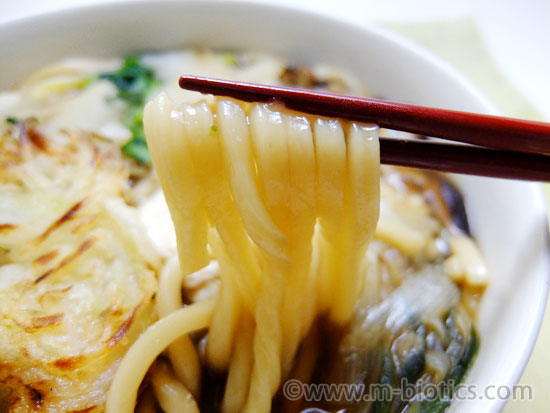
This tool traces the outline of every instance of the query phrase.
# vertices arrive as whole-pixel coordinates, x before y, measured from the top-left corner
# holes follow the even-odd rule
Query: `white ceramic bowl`
[[[318,15],[285,8],[248,3],[206,0],[190,2],[149,1],[108,4],[59,12],[0,25],[0,89],[12,87],[33,69],[66,56],[105,56],[182,47],[187,45],[224,49],[259,50],[275,53],[295,62],[305,63],[324,62],[345,67],[368,84],[373,93],[389,99],[469,111],[495,113],[493,105],[467,81],[450,67],[418,47],[382,30],[369,27],[359,27]],[[477,387],[480,396],[488,386],[514,385],[518,381],[527,362],[536,339],[546,302],[550,271],[546,209],[540,186],[528,183],[458,176],[457,180],[464,194],[471,225],[486,258],[492,275],[492,281],[482,301],[478,323],[481,339],[480,351],[466,382]],[[453,403],[453,410],[473,412],[499,411],[506,400],[485,398]]]

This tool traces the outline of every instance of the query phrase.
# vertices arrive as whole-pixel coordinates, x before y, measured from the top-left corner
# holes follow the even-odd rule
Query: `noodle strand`
[[[192,395],[174,376],[166,362],[158,361],[152,370],[151,381],[158,401],[164,412],[169,413],[199,413],[199,409]]]
[[[254,323],[251,317],[247,314],[242,317],[240,322],[234,345],[233,352],[229,368],[227,381],[222,404],[222,413],[237,413],[242,411],[247,399],[250,382],[253,363],[253,349]]]
[[[198,355],[190,336],[182,336],[172,343],[167,349],[170,360],[177,376],[196,398],[200,392],[200,361]],[[178,259],[173,258],[168,261],[162,271],[160,277],[156,303],[157,310],[160,317],[164,317],[182,307],[181,290],[184,276],[179,267]]]
[[[106,407],[106,413],[130,413],[134,411],[137,393],[139,386],[151,364],[162,351],[179,337],[188,333],[205,328],[209,325],[216,299],[210,299],[198,302],[170,314],[151,325],[136,341],[130,348],[123,358],[115,375],[107,396]]]

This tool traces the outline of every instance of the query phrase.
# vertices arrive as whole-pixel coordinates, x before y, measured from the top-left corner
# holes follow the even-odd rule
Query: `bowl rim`
[[[426,63],[447,75],[470,95],[488,114],[500,115],[498,107],[468,78],[456,68],[442,58],[415,42],[389,29],[384,28],[377,24],[366,26],[339,16],[335,17],[326,12],[303,7],[299,4],[292,5],[268,3],[251,0],[102,0],[96,3],[88,3],[63,7],[16,18],[0,22],[0,34],[5,31],[15,30],[25,25],[36,23],[45,24],[49,21],[56,21],[91,12],[98,13],[103,9],[144,7],[144,5],[166,7],[215,7],[220,6],[261,10],[270,9],[277,12],[298,14],[304,17],[350,27],[355,30],[366,32],[411,52]],[[512,386],[518,383],[529,361],[537,340],[543,320],[548,300],[550,285],[550,273],[546,273],[545,287],[538,298],[532,329],[518,363],[503,381],[504,385]],[[541,184],[530,184],[526,189],[532,192],[537,202],[531,206],[532,213],[538,217],[545,226],[545,254],[540,258],[550,264],[550,234],[548,222],[548,208]],[[504,406],[508,399],[497,399],[492,402],[491,410],[500,411]]]
[[[297,3],[293,5],[268,3],[251,0],[100,0],[95,3],[86,3],[79,5],[71,5],[60,8],[14,18],[0,23],[0,31],[7,30],[23,25],[50,19],[69,18],[73,14],[79,14],[89,12],[95,12],[105,8],[139,7],[147,4],[163,7],[167,7],[171,5],[176,7],[187,6],[215,7],[215,6],[265,9],[269,8],[286,13],[296,13],[317,19],[321,19],[341,25],[346,25],[357,30],[366,31],[378,37],[384,38],[390,42],[409,50],[422,59],[449,75],[477,100],[487,113],[497,115],[501,114],[498,107],[468,78],[456,68],[442,58],[415,42],[395,32],[376,24],[365,26],[341,17],[335,17],[326,12],[308,9]]]

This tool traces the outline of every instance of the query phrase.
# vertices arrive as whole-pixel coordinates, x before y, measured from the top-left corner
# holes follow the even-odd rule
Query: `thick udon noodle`
[[[173,384],[159,384],[153,372],[153,387],[163,409],[198,395],[200,379],[197,353],[187,333],[207,327],[206,358],[209,366],[218,371],[229,371],[222,404],[222,411],[268,412],[281,380],[288,376],[299,345],[309,332],[317,316],[326,312],[334,323],[342,325],[349,321],[362,284],[360,275],[369,242],[374,234],[379,210],[379,152],[377,127],[321,118],[309,118],[274,105],[240,105],[232,101],[221,100],[211,107],[206,103],[177,106],[164,94],[145,108],[144,124],[151,155],[175,225],[181,271],[174,268],[164,273],[160,280],[157,308],[162,318],[143,333],[124,358],[115,376],[107,401],[107,412],[133,412],[138,386],[155,358],[167,346],[170,360],[179,379],[178,390]],[[182,277],[206,266],[210,259],[208,244],[220,266],[221,284],[218,296],[213,300],[198,302],[182,309],[179,294]],[[185,411],[198,411],[197,405],[189,401]],[[172,386],[172,391],[162,391],[165,386]]]

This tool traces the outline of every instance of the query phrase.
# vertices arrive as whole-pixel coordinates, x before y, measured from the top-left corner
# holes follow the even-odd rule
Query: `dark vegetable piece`
[[[308,408],[306,409],[301,411],[301,413],[331,413],[324,410],[317,408]]]
[[[467,216],[463,197],[458,188],[449,181],[445,179],[441,179],[439,183],[439,189],[442,196],[446,200],[447,207],[455,225],[467,235],[471,236],[469,224]]]
[[[444,398],[440,398],[424,402],[423,401],[420,405],[419,413],[441,413],[445,412],[450,405],[452,400],[446,397],[442,397]]]
[[[479,347],[479,339],[477,331],[474,327],[471,327],[470,340],[467,347],[459,361],[457,365],[451,370],[449,379],[453,380],[455,384],[462,382],[468,370],[471,366]]]
[[[450,406],[456,386],[461,383],[472,364],[479,347],[479,337],[476,329],[472,326],[470,333],[470,339],[462,356],[458,362],[451,371],[446,381],[453,385],[447,388],[449,391],[432,400],[427,400],[420,403],[420,413],[442,413]]]
[[[14,117],[9,116],[5,118],[5,120],[6,122],[12,125],[16,125],[16,124],[20,123],[20,120]]]
[[[151,92],[159,83],[155,77],[153,69],[144,65],[137,56],[129,56],[125,60],[122,66],[119,70],[113,72],[101,74],[98,78],[109,80],[117,87],[118,93],[118,97],[126,102],[128,106],[124,118],[124,124],[128,127],[132,134],[132,139],[122,147],[123,153],[145,164],[150,164],[151,160],[144,135],[142,115],[144,105],[148,96]]]
[[[282,82],[287,85],[310,89],[318,88],[322,88],[327,86],[327,82],[316,78],[314,74],[308,69],[302,66],[287,66],[280,75],[279,77]]]
[[[407,381],[412,382],[417,379],[424,370],[425,366],[426,346],[426,332],[425,328],[422,324],[416,331],[407,330],[394,340],[392,347],[392,351],[395,365],[398,367],[398,371],[401,377],[407,379]]]
[[[397,378],[394,364],[390,355],[389,352],[384,352],[385,354],[383,361],[382,375],[379,381],[381,385],[386,385],[392,387],[396,385]],[[371,413],[389,413],[392,409],[392,405],[394,401],[393,394],[387,394],[391,397],[375,400],[372,406]]]

